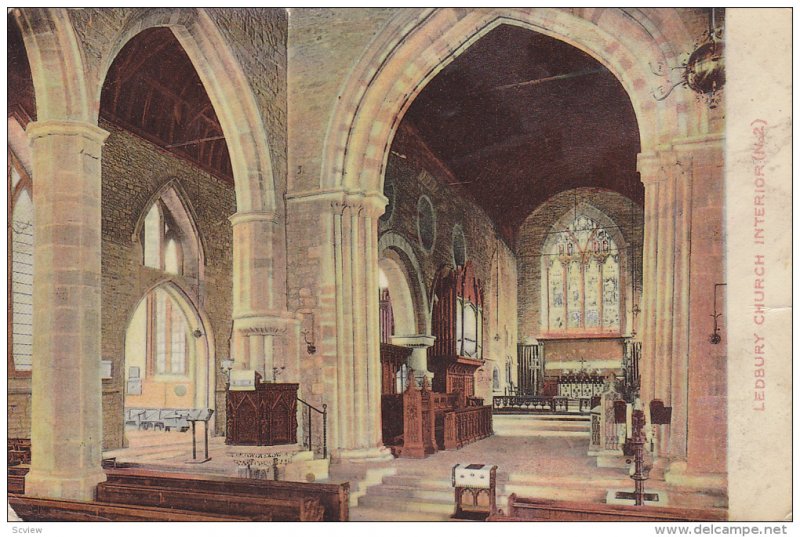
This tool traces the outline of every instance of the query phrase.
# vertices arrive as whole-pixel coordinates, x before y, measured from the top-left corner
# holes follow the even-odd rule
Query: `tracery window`
[[[586,216],[578,215],[567,228],[556,233],[554,240],[548,241],[543,257],[544,263],[543,286],[547,294],[547,311],[546,316],[548,333],[620,333],[620,281],[619,252],[615,243],[607,231],[594,220]]]

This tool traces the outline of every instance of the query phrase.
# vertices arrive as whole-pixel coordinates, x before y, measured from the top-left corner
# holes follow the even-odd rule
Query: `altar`
[[[579,373],[572,373],[559,376],[557,380],[558,396],[574,399],[585,398],[589,398],[599,396],[603,393],[605,384],[605,378],[600,375],[592,373],[581,372]]]

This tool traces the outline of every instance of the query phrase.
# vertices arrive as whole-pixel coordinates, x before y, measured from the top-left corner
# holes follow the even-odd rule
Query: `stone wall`
[[[183,291],[210,322],[208,329],[214,335],[216,362],[213,369],[219,371],[218,360],[229,355],[228,342],[231,326],[232,292],[232,228],[228,219],[236,210],[233,185],[207,173],[188,161],[175,157],[150,143],[103,120],[100,125],[111,133],[103,150],[102,219],[102,351],[103,359],[112,361],[112,379],[104,381],[104,448],[121,447],[123,429],[122,418],[124,370],[124,340],[127,323],[145,293],[156,284],[165,280],[166,273],[142,266],[141,246],[134,236],[134,227],[154,194],[168,181],[176,179],[187,196],[196,217],[196,225],[205,248],[205,264],[203,281],[181,276],[171,276],[170,280]],[[217,391],[224,390],[223,379],[217,374]],[[217,411],[221,419],[224,415],[224,407],[217,404]],[[218,434],[224,421],[219,418],[216,423]]]
[[[381,30],[386,23],[398,10],[394,8],[358,8],[354,9],[306,8],[291,10],[289,18],[289,39],[288,46],[289,68],[288,72],[289,146],[289,188],[296,191],[311,190],[319,187],[321,180],[320,173],[325,137],[342,89],[353,68],[362,55],[367,53],[370,42]]]

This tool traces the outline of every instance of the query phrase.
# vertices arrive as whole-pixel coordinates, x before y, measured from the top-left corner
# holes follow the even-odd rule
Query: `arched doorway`
[[[184,431],[190,427],[185,417],[191,409],[206,408],[215,409],[214,389],[216,374],[213,339],[204,318],[184,293],[174,283],[158,284],[144,295],[131,315],[125,330],[124,359],[125,393],[124,416],[126,429],[165,431],[175,430]]]

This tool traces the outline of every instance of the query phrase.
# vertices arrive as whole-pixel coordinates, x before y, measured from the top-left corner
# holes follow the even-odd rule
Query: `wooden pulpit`
[[[226,410],[227,408],[226,445],[254,445],[261,446],[285,444],[293,444],[297,442],[297,399],[298,383],[266,383],[256,382],[253,390],[227,390]]]

